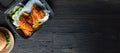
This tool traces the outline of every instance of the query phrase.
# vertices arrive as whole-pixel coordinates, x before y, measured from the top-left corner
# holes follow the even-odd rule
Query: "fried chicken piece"
[[[30,31],[22,29],[22,30],[27,37],[29,37],[32,33],[32,31]]]
[[[31,14],[30,17],[32,20],[32,25],[35,26],[39,23],[38,18],[37,19],[36,14]]]
[[[34,4],[33,3],[32,10],[36,9],[34,10],[40,11],[41,9],[38,5]]]
[[[37,28],[39,26],[39,22],[41,21],[38,20],[44,18],[45,14],[42,9],[39,8],[39,6],[34,4],[32,7],[31,14],[30,12],[30,16],[32,19],[33,24],[32,22],[33,26],[32,24],[33,28]]]
[[[28,30],[29,31],[33,31],[33,28],[32,27],[26,20],[27,17],[23,14],[24,15],[20,16],[20,18],[18,22],[19,25],[21,29]]]
[[[34,4],[32,7],[31,15],[32,15],[38,19],[40,19],[44,18],[45,14],[41,8],[37,5]]]
[[[31,25],[32,25],[33,21],[30,15],[28,14],[30,13],[25,12],[23,13],[27,22]]]
[[[33,30],[32,26],[25,20],[29,20],[30,19],[26,19],[29,17],[24,14],[23,15],[21,15],[19,20],[18,23],[21,30],[22,28],[22,30],[26,36],[30,36]]]

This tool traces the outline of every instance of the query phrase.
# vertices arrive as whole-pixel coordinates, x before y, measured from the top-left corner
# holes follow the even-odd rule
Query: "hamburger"
[[[14,44],[14,38],[12,34],[7,28],[3,27],[0,26],[0,53],[10,53],[13,48]]]
[[[0,30],[0,51],[2,51],[5,47],[9,45],[10,41],[10,37],[8,33],[6,32],[1,32]]]

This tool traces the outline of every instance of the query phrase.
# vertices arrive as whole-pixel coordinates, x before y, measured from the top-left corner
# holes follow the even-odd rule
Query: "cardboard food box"
[[[8,0],[4,0],[7,2],[2,3],[2,1],[0,1],[1,7],[0,6],[0,11],[4,13],[6,16],[6,21],[13,30],[19,35],[24,38],[28,38],[32,36],[34,32],[35,32],[39,29],[40,29],[41,26],[45,24],[44,23],[51,17],[53,17],[54,14],[52,9],[51,8],[47,3],[45,0],[10,0],[8,3]]]

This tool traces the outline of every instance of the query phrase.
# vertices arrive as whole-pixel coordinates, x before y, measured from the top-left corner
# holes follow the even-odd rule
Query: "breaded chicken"
[[[44,18],[45,14],[41,8],[39,8],[39,6],[34,4],[32,7],[31,15],[37,18],[38,19],[40,19]]]
[[[44,18],[45,14],[41,8],[39,8],[39,6],[35,4],[32,6],[31,14],[30,12],[30,17],[32,18],[33,24],[33,28],[37,28],[39,25],[39,21],[37,20]]]
[[[20,18],[18,22],[19,26],[24,32],[27,36],[28,35],[31,34],[27,32],[29,31],[29,32],[33,31],[33,28],[32,27],[26,20],[27,17],[23,14],[24,15],[20,16]]]
[[[24,12],[20,17],[18,22],[20,30],[21,28],[22,30],[23,31],[25,35],[30,36],[33,31],[33,29],[36,29],[39,25],[43,24],[39,21],[39,19],[43,19],[45,15],[45,14],[41,8],[39,8],[39,6],[35,4],[32,6],[32,8],[30,13]]]
[[[30,31],[22,29],[22,30],[27,37],[29,37],[32,33],[32,31]]]

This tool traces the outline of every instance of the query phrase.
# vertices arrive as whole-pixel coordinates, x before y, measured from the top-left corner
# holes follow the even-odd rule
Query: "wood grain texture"
[[[15,46],[11,53],[119,53],[120,45],[120,17],[120,2],[117,0],[50,0],[52,3],[52,8],[54,8],[55,13],[55,17],[52,18],[43,25],[41,29],[34,33],[32,37],[26,40],[23,39],[15,34],[15,40],[16,38]],[[1,23],[2,21],[3,23],[2,25],[6,24],[3,22],[5,22],[4,20],[0,19]],[[0,18],[3,18],[2,14]],[[8,25],[4,25],[6,26]]]

